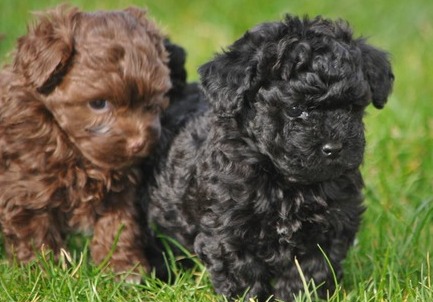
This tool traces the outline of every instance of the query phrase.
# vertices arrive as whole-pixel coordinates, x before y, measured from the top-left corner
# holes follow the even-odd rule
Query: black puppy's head
[[[366,107],[371,103],[378,108],[383,108],[391,91],[394,77],[387,54],[367,44],[364,39],[353,39],[351,30],[346,22],[329,20],[319,17],[312,19],[287,16],[283,22],[264,23],[247,32],[224,52],[200,68],[202,84],[213,108],[214,113],[221,118],[234,118],[238,123],[239,131],[255,144],[258,150],[270,160],[276,169],[292,182],[310,183],[334,178],[349,170],[358,168],[362,161],[365,143],[362,119]]]

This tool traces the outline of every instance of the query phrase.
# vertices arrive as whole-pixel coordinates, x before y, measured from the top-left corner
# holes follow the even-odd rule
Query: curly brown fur
[[[164,39],[153,22],[148,19],[145,11],[135,8],[117,11],[82,12],[75,8],[62,6],[39,15],[38,20],[18,42],[13,64],[0,71],[0,220],[8,254],[24,262],[30,261],[44,245],[58,255],[67,234],[78,231],[86,232],[93,231],[91,254],[94,261],[99,264],[109,253],[119,232],[118,242],[109,263],[115,272],[125,272],[135,267],[149,270],[149,264],[143,252],[147,240],[137,200],[138,189],[142,176],[137,164],[151,153],[160,135],[160,112],[167,104],[166,94],[171,87],[168,67],[168,56],[163,43]],[[141,278],[131,275],[131,280]]]
[[[378,109],[383,107],[391,90],[393,77],[387,54],[367,44],[364,39],[354,39],[347,22],[329,20],[319,17],[312,19],[287,16],[285,21],[261,24],[249,31],[224,52],[200,68],[201,80],[211,109],[195,117],[181,129],[169,147],[166,158],[159,161],[154,183],[149,187],[150,204],[149,208],[150,222],[156,224],[160,231],[173,237],[196,254],[205,263],[216,291],[234,299],[248,291],[246,298],[257,296],[262,302],[271,295],[281,300],[291,300],[304,288],[294,260],[298,261],[307,282],[314,281],[322,297],[335,288],[333,273],[325,258],[326,254],[338,280],[342,275],[341,264],[357,232],[363,210],[361,193],[363,182],[359,169],[363,156],[365,145],[363,119],[365,108],[372,102]]]

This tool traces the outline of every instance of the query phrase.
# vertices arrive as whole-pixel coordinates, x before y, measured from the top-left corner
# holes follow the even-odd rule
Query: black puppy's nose
[[[327,157],[334,157],[338,155],[342,149],[342,144],[338,142],[328,142],[322,146],[322,153]]]

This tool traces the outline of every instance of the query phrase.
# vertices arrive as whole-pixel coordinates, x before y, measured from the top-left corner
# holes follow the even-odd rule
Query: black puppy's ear
[[[78,13],[78,9],[63,5],[40,16],[37,24],[28,30],[28,34],[18,39],[18,45],[14,63],[14,69],[25,77],[29,84],[34,86],[40,93],[49,93],[60,81],[68,66],[73,55],[74,49],[73,33],[75,22],[75,18]]]
[[[234,116],[247,106],[247,103],[253,99],[259,88],[262,81],[262,74],[267,75],[261,69],[265,67],[267,70],[270,66],[263,66],[267,59],[269,53],[266,48],[266,42],[279,33],[279,29],[283,24],[275,22],[273,23],[264,23],[248,31],[239,39],[228,48],[228,50],[218,55],[211,61],[203,65],[199,68],[199,72],[203,88],[209,99],[209,101],[217,114],[225,116]]]
[[[199,73],[201,77],[201,83],[204,90],[209,99],[210,104],[213,106],[214,110],[218,115],[230,117],[239,113],[245,105],[245,94],[250,90],[255,72],[255,64],[250,62],[243,64],[239,58],[236,58],[236,54],[225,53],[216,57],[215,59],[203,65],[199,69]]]
[[[364,74],[365,72],[370,87],[373,105],[379,109],[383,108],[387,101],[387,99],[392,90],[394,79],[394,73],[393,75],[391,64],[388,57],[388,54],[367,44],[364,40],[360,40],[360,48],[362,52],[363,64]]]

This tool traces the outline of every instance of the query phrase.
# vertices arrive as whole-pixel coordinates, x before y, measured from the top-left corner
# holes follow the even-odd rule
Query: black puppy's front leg
[[[260,301],[265,301],[270,295],[270,290],[268,270],[263,263],[256,261],[254,255],[244,251],[236,250],[232,250],[232,245],[226,240],[222,236],[199,233],[195,239],[194,248],[195,252],[198,256],[205,264],[216,292],[230,298],[234,299],[244,295],[246,291],[246,302],[251,298],[255,297]]]
[[[340,280],[342,276],[341,260],[345,257],[347,249],[347,244],[337,239],[332,241],[331,247],[322,247],[323,251],[318,247],[305,254],[299,256],[294,259],[299,264],[293,263],[276,279],[275,288],[275,297],[284,301],[293,301],[295,297],[305,289],[302,281],[301,274],[305,279],[308,284],[310,290],[312,290],[311,281],[314,281],[314,285],[318,296],[324,300],[328,296],[332,296],[335,290],[336,282]]]

